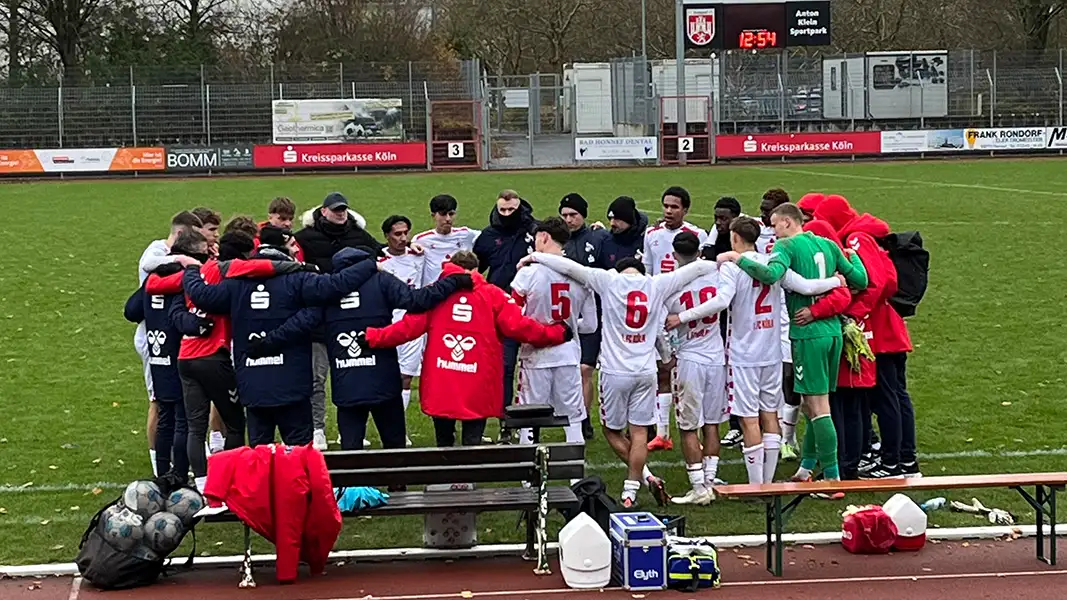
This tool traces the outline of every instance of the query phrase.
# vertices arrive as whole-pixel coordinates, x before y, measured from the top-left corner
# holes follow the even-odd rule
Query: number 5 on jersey
[[[551,317],[554,321],[560,322],[568,320],[572,314],[571,307],[571,300],[569,296],[570,286],[568,283],[552,283],[550,287]]]

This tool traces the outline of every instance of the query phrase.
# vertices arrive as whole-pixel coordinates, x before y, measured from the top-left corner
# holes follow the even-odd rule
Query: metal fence
[[[344,65],[273,65],[261,68],[223,70],[204,66],[172,68],[133,67],[99,75],[77,86],[0,88],[0,148],[42,148],[222,144],[240,142],[271,143],[271,101],[280,99],[399,98],[403,103],[405,129],[413,139],[426,139],[426,100],[470,100],[479,97],[481,68],[478,60],[449,63],[415,63]]]
[[[941,52],[840,55],[788,52],[725,52],[711,59],[687,59],[684,87],[677,84],[675,61],[635,57],[594,64],[601,73],[592,79],[579,77],[578,66],[565,73],[512,77],[486,76],[478,60],[443,63],[276,65],[255,68],[219,67],[132,67],[91,74],[77,85],[50,87],[0,87],[0,148],[55,148],[248,143],[270,143],[272,99],[399,98],[404,103],[405,132],[410,139],[426,139],[428,102],[439,100],[473,100],[482,103],[483,150],[490,166],[548,166],[574,163],[573,142],[577,136],[655,136],[674,116],[659,114],[661,96],[711,96],[716,133],[917,129],[921,128],[1045,126],[1064,125],[1064,73],[1067,51],[1019,52],[956,50]]]

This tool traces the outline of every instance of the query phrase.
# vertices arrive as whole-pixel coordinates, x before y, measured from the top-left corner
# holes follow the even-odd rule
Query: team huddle
[[[904,364],[911,345],[903,319],[891,302],[898,292],[896,267],[881,243],[891,232],[882,220],[856,213],[841,196],[807,195],[794,205],[780,188],[763,195],[760,221],[744,215],[736,198],[720,198],[715,207],[715,226],[708,232],[686,221],[692,202],[686,189],[671,186],[662,195],[663,218],[652,225],[630,196],[615,198],[607,211],[608,227],[588,222],[588,202],[573,192],[559,202],[558,215],[537,221],[529,203],[512,190],[501,192],[484,230],[454,226],[459,202],[444,194],[429,201],[434,228],[413,236],[411,219],[397,214],[382,222],[383,245],[364,230],[365,222],[338,192],[301,218],[305,228],[292,232],[296,206],[286,198],[274,199],[265,224],[238,216],[223,228],[217,212],[201,208],[174,216],[169,238],[152,243],[140,262],[142,286],[127,302],[126,319],[139,323],[137,340],[152,404],[149,428],[155,470],[193,473],[201,490],[206,480],[206,453],[245,444],[271,443],[277,433],[285,443],[325,447],[325,378],[329,376],[342,449],[364,449],[368,417],[373,417],[384,448],[409,446],[405,416],[416,376],[421,410],[433,420],[437,446],[454,446],[458,422],[464,446],[485,442],[485,425],[512,403],[549,404],[566,419],[565,440],[575,443],[595,437],[589,412],[597,399],[604,438],[629,470],[622,491],[622,506],[632,508],[643,484],[659,503],[705,504],[713,500],[722,445],[740,442],[750,483],[771,482],[781,458],[796,457],[795,424],[802,408],[806,426],[795,480],[918,476],[911,400],[907,394]],[[691,489],[673,499],[647,465],[649,451],[672,450],[672,413]],[[878,415],[880,441],[872,434],[871,411]],[[520,431],[520,443],[533,443],[530,431]]]

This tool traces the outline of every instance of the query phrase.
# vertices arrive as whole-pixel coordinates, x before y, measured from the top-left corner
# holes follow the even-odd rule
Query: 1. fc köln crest
[[[686,36],[690,44],[695,47],[707,47],[715,40],[716,30],[716,8],[691,8],[686,10]]]

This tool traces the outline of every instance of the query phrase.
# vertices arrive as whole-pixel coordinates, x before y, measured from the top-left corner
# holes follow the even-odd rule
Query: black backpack
[[[916,314],[917,307],[927,290],[930,254],[923,246],[921,234],[917,231],[892,233],[877,241],[888,253],[889,257],[897,271],[898,289],[896,293],[889,301],[892,307],[903,317],[910,317]]]
[[[562,511],[568,522],[580,513],[585,513],[592,517],[602,528],[606,532],[610,532],[610,514],[619,511],[619,507],[615,500],[609,495],[605,484],[600,477],[594,475],[581,480],[570,486],[578,499],[578,509]]]
[[[121,550],[113,546],[103,535],[104,524],[101,519],[106,510],[115,505],[123,505],[121,496],[101,508],[92,518],[89,525],[83,534],[75,562],[82,577],[96,588],[103,590],[130,589],[154,584],[166,570],[166,557],[162,556],[152,559],[140,554],[136,550],[130,551]],[[165,495],[184,485],[174,475],[166,475],[153,480]],[[193,537],[193,548],[185,564],[186,568],[191,566],[196,546],[194,532]],[[192,527],[186,533],[193,532]]]

